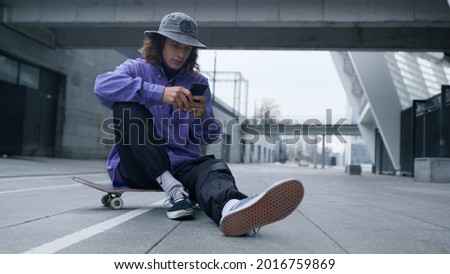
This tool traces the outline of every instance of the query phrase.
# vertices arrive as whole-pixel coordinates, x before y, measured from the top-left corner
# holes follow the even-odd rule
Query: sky
[[[281,115],[283,119],[290,118],[316,118],[321,120],[325,118],[326,109],[332,109],[334,120],[337,116],[344,117],[346,110],[346,96],[330,55],[329,51],[294,51],[216,50],[200,50],[198,62],[202,71],[214,71],[214,58],[216,54],[216,72],[227,71],[240,72],[248,82],[248,116],[253,116],[255,108],[255,102],[259,107],[263,98],[269,99],[280,106]],[[234,91],[234,82],[216,81],[216,95],[231,105]],[[209,78],[211,89],[213,79]],[[241,97],[245,97],[243,92]]]
[[[248,117],[254,116],[255,102],[259,106],[263,98],[268,99],[279,105],[282,119],[298,119],[303,121],[310,118],[318,119],[325,124],[326,109],[332,109],[334,122],[346,116],[347,101],[345,93],[330,55],[329,51],[295,51],[231,50],[200,50],[198,62],[202,72],[214,71],[214,60],[216,55],[216,72],[227,71],[240,72],[248,82]],[[216,96],[232,105],[234,88],[234,82],[216,82]],[[326,144],[332,147],[334,151],[343,151],[342,145],[333,140],[333,144]],[[210,77],[209,81],[212,89],[212,81]]]

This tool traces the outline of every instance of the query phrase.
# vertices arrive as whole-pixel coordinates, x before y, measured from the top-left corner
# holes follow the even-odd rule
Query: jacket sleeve
[[[115,70],[98,75],[95,81],[94,88],[94,92],[97,96],[102,104],[111,109],[115,102],[137,102],[148,107],[158,104],[162,104],[162,98],[165,86],[154,84],[149,82],[145,82],[137,72],[139,64],[136,61],[128,60],[115,68]]]

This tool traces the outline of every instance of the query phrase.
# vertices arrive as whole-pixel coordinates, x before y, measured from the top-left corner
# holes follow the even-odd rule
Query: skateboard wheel
[[[101,200],[102,204],[107,207],[109,207],[111,202],[111,200],[109,196],[110,195],[104,195]]]
[[[117,210],[122,208],[123,204],[123,202],[121,198],[117,197],[116,197],[112,199],[111,198],[110,207]]]

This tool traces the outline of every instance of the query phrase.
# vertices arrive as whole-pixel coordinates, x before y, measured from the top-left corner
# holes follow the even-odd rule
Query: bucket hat
[[[175,12],[165,15],[161,21],[158,31],[152,30],[148,30],[143,33],[148,37],[150,37],[155,34],[159,34],[169,38],[183,44],[189,45],[194,47],[203,48],[207,48],[206,46],[198,41],[198,26],[196,22],[189,16],[183,13],[179,12]]]

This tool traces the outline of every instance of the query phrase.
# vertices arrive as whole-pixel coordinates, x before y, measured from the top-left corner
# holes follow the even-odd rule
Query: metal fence
[[[402,111],[401,116],[401,144],[400,151],[401,155],[400,159],[402,172],[414,176],[414,158],[427,157],[446,158],[450,157],[450,86],[444,84],[441,88],[441,93],[426,100],[414,100],[412,107]]]

